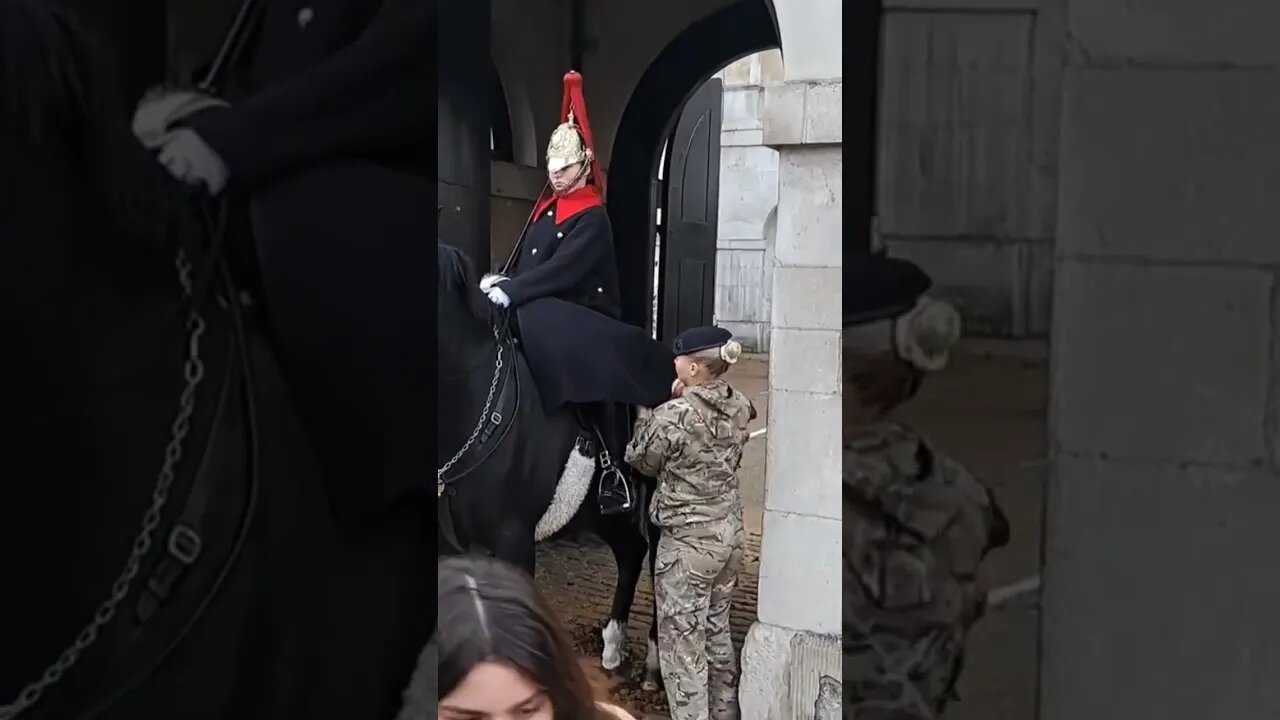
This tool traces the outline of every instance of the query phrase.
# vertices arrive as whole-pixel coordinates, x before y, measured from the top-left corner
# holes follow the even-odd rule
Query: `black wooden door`
[[[685,105],[668,146],[667,167],[664,174],[667,187],[662,223],[664,229],[661,248],[662,276],[659,338],[668,343],[684,329],[712,323],[714,314],[716,253],[718,230],[718,207],[723,86],[719,79],[712,79],[703,85]]]

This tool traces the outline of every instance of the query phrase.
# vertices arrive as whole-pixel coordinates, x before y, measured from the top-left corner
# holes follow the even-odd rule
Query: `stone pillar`
[[[1051,420],[1053,459],[1045,548],[1040,720],[1263,718],[1280,714],[1280,559],[1280,436],[1280,204],[1280,96],[1275,91],[1280,52],[1271,35],[1280,20],[1280,6],[1266,0],[1148,3],[1067,0],[1071,43],[1064,96],[1053,336]]]
[[[785,21],[783,27],[783,54],[788,80],[766,89],[763,142],[779,151],[779,193],[772,283],[770,384],[765,503],[757,621],[750,630],[742,655],[741,706],[744,720],[787,720],[814,716],[822,677],[841,678],[841,560],[840,349],[842,266],[842,88],[837,51],[831,79],[817,80],[793,77]],[[819,44],[828,31],[808,39]],[[805,2],[796,8],[827,4]]]

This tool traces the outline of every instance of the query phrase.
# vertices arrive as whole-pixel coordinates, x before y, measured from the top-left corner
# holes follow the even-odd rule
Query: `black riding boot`
[[[599,486],[598,498],[601,515],[608,515],[624,513],[634,509],[637,500],[636,491],[630,480],[628,469],[624,460],[626,429],[624,424],[627,419],[626,406],[613,403],[597,403],[592,406],[592,419],[604,442],[605,450],[600,456],[602,469]]]

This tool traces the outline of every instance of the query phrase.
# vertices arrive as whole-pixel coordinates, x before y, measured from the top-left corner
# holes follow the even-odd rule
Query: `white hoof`
[[[601,660],[602,667],[607,670],[614,670],[622,664],[622,651],[625,638],[624,630],[617,621],[611,619],[602,632],[603,648]]]

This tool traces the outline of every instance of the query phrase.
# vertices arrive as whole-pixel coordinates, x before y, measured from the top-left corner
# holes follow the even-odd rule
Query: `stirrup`
[[[614,465],[607,450],[602,450],[600,457],[601,469],[598,496],[598,502],[602,515],[620,514],[631,510],[635,504],[635,497],[630,484],[621,470]],[[613,484],[606,489],[607,478],[613,478]],[[616,494],[612,491],[617,488],[621,488],[621,493]]]

